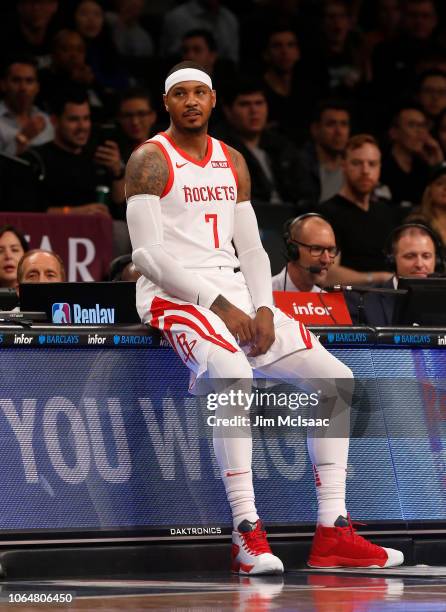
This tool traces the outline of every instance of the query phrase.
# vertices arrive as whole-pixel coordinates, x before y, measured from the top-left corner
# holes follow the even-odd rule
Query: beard
[[[369,182],[367,187],[358,182],[358,183],[349,182],[348,185],[351,191],[355,197],[362,198],[372,193],[376,187],[377,183]]]

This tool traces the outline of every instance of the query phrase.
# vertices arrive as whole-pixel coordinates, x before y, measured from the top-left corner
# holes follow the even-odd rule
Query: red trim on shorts
[[[316,465],[313,464],[313,469],[315,484],[316,487],[320,487],[321,486],[321,482],[319,473],[317,468]]]
[[[237,189],[238,189],[239,185],[238,174],[233,163],[226,144],[222,141],[219,141],[221,147],[234,177]]]
[[[163,144],[155,140],[149,140],[148,143],[156,145],[161,151],[166,160],[168,167],[168,171],[169,175],[166,184],[160,197],[161,198],[165,197],[170,191],[172,187],[174,180],[174,172],[172,162],[168,153]]]
[[[311,349],[312,347],[312,343],[311,336],[310,332],[309,332],[301,321],[298,321],[300,333],[303,341],[307,349]]]
[[[233,347],[222,335],[217,333],[203,314],[192,304],[180,304],[174,303],[159,297],[155,297],[152,302],[150,311],[152,315],[150,325],[159,329],[159,318],[163,316],[168,325],[166,329],[170,330],[171,325],[174,323],[184,324],[198,333],[202,338],[206,339],[231,352],[237,352],[238,348]],[[166,310],[179,310],[196,317],[203,325],[209,334],[207,334],[194,322],[187,318],[177,314],[173,315],[165,314]]]
[[[201,167],[205,167],[208,163],[212,155],[213,147],[212,138],[207,134],[207,150],[205,156],[202,160],[197,160],[192,157],[178,146],[174,141],[168,134],[164,132],[160,132],[160,135],[164,137],[171,145],[175,149],[179,155],[188,161],[192,163]]]

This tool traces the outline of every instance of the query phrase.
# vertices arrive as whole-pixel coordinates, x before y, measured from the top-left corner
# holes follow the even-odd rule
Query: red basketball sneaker
[[[251,522],[245,518],[238,527],[237,531],[233,531],[232,538],[232,571],[244,575],[275,574],[282,574],[284,570],[282,562],[279,558],[273,555],[267,540],[266,532],[263,528],[262,522],[258,518],[257,522]]]
[[[377,546],[356,533],[350,518],[339,516],[334,527],[318,526],[313,540],[308,565],[314,568],[357,567],[377,568],[392,567],[400,565],[404,562],[404,556],[402,552],[394,549]]]

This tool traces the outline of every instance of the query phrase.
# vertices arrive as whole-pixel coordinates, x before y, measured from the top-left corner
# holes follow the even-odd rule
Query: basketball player
[[[306,383],[315,387],[332,407],[332,415],[348,432],[349,410],[353,385],[351,371],[323,348],[306,328],[273,306],[269,259],[261,244],[255,215],[250,202],[250,179],[244,159],[237,151],[208,136],[206,126],[217,99],[210,77],[201,66],[192,62],[182,62],[170,70],[165,83],[164,103],[171,119],[169,129],[148,141],[132,154],[126,171],[127,216],[133,249],[133,261],[142,275],[137,284],[137,308],[144,322],[162,331],[197,381],[207,377],[219,393],[235,381],[242,388],[251,390],[253,374],[278,379],[304,378]],[[345,507],[345,485],[349,437],[336,438],[309,436],[308,446],[316,477],[318,505],[318,524],[309,561],[312,567],[354,566],[367,567],[374,566],[387,567],[403,563],[401,552],[372,545],[354,532]],[[214,448],[233,517],[232,571],[244,574],[283,573],[283,563],[271,551],[255,505],[251,466],[252,443],[250,435],[225,435],[221,431],[214,435]],[[233,409],[247,415],[242,405]]]

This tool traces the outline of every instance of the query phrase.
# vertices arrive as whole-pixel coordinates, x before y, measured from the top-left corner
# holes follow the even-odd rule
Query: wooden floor
[[[307,570],[287,572],[283,577],[242,577],[214,573],[193,575],[185,573],[127,580],[78,580],[26,582],[10,582],[4,581],[0,583],[0,610],[42,610],[46,609],[83,610],[159,610],[177,612],[211,612],[237,610],[245,612],[291,611],[310,612],[446,612],[446,567],[424,567],[402,568],[365,574],[355,571],[348,572],[340,571],[314,572]],[[73,595],[73,600],[70,604],[20,603],[21,598],[40,595],[41,600],[57,594]]]

